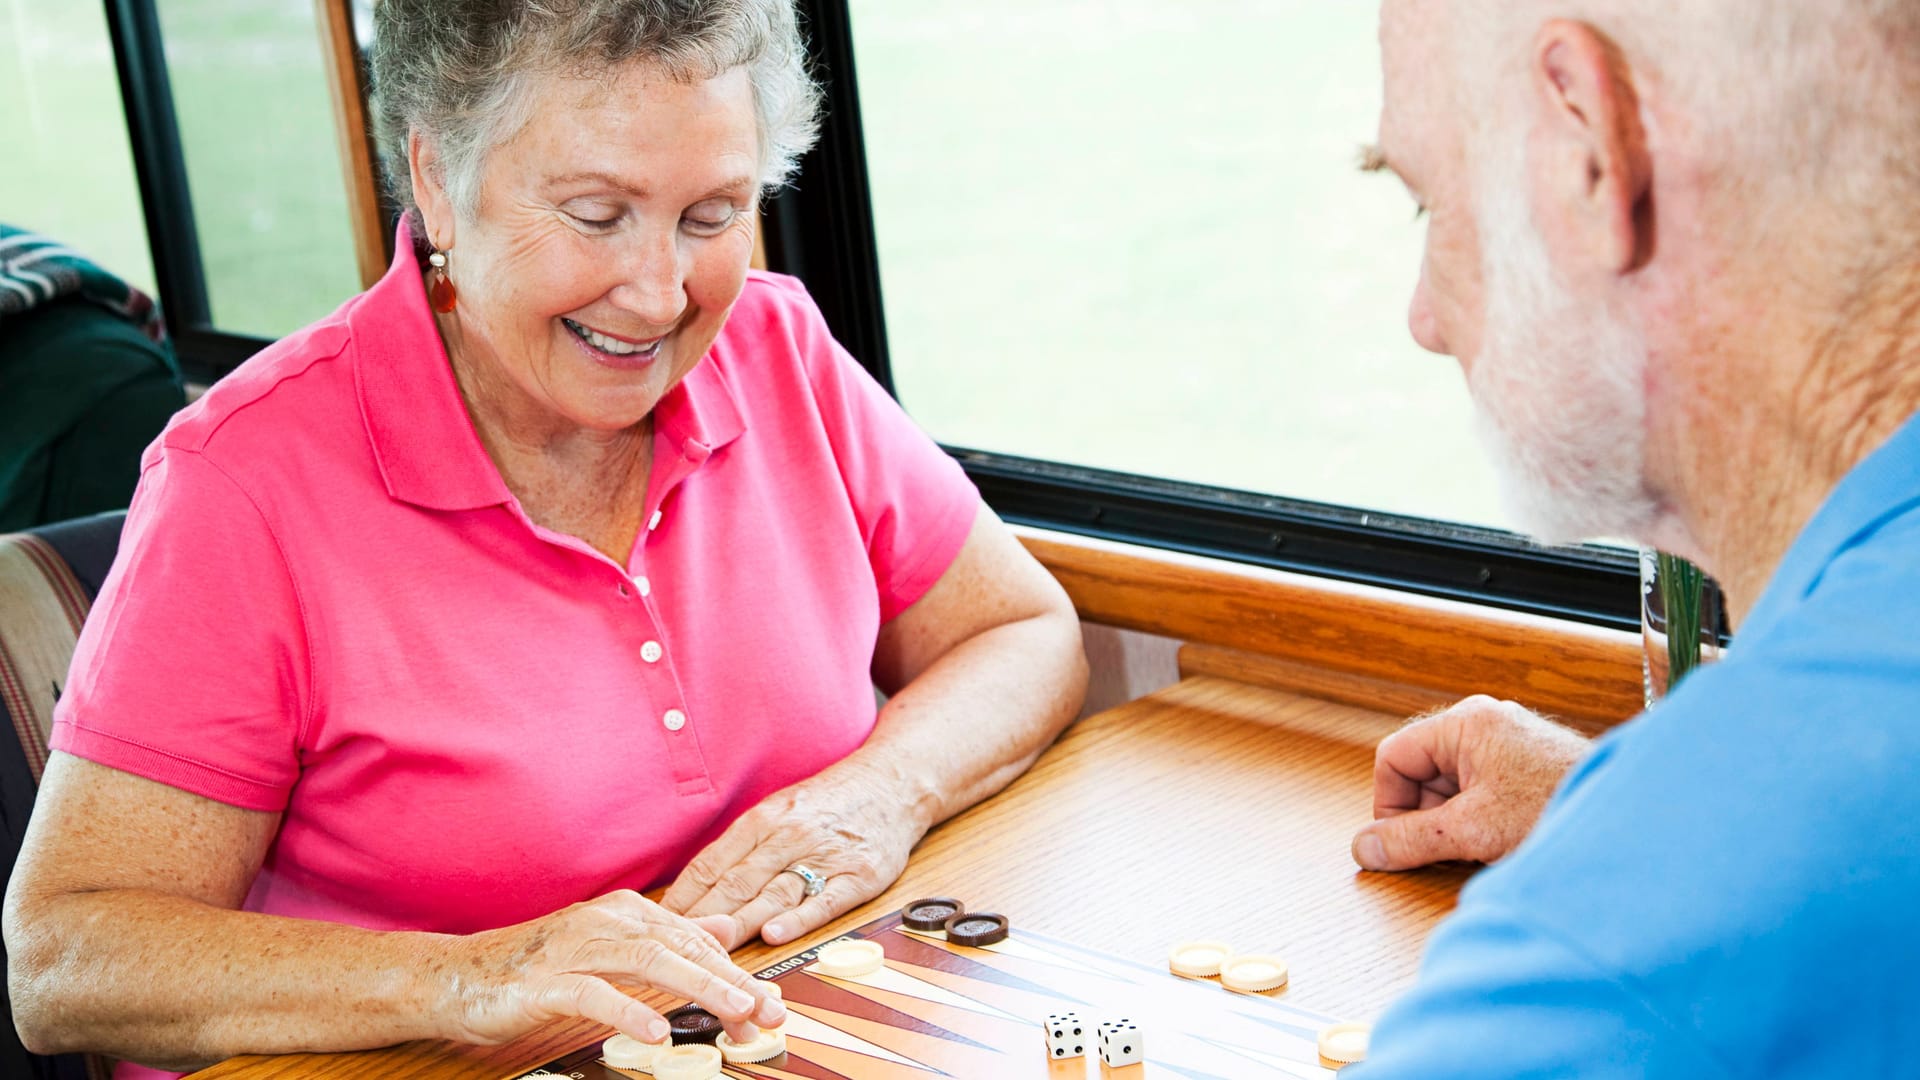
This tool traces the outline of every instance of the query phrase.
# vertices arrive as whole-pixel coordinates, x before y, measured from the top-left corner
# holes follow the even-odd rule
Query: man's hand
[[[1497,861],[1517,846],[1530,831],[1560,781],[1591,747],[1587,739],[1518,705],[1479,695],[1412,723],[1379,743],[1374,772],[1375,823],[1356,835],[1352,848],[1355,861],[1367,870],[1405,870],[1445,860]]]

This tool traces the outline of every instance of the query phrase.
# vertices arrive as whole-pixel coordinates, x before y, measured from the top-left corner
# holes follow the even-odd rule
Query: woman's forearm
[[[854,758],[897,788],[924,830],[1000,790],[1026,770],[1078,713],[1086,692],[1087,670],[1079,625],[1070,608],[990,628],[953,647],[886,702],[874,733]]]
[[[96,1051],[159,1068],[192,1069],[241,1053],[360,1049],[454,1034],[441,1029],[445,998],[459,980],[458,938],[438,934],[377,932],[337,924],[225,910],[176,896],[141,889],[68,893],[22,901],[10,920],[9,977],[15,1023],[30,1050],[41,1053]]]
[[[629,890],[618,890],[523,923],[468,935],[370,931],[331,923],[231,911],[152,890],[120,889],[13,898],[7,917],[15,1020],[27,1045],[38,1052],[89,1050],[161,1067],[191,1068],[238,1054],[364,1049],[425,1037],[484,1044],[506,1042],[560,1016],[581,1016],[650,1042],[667,1037],[668,1023],[619,987],[650,987],[694,1001],[719,1017],[736,1038],[751,1037],[753,1024],[778,1025],[785,1009],[768,987],[734,964],[709,932]]]

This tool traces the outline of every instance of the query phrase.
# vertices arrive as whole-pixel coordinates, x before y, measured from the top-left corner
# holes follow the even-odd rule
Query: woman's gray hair
[[[513,138],[531,118],[531,80],[556,75],[599,77],[629,62],[644,61],[682,82],[697,82],[739,67],[747,68],[754,95],[763,190],[784,185],[816,138],[821,94],[810,75],[791,0],[379,0],[374,6],[375,33],[370,55],[375,132],[389,192],[402,209],[414,210],[407,142],[411,129],[433,139],[438,151],[441,182],[457,210],[470,214],[477,203],[480,168],[489,149]]]

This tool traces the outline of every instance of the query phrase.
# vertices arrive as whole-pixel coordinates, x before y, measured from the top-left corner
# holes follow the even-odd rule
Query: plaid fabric
[[[77,295],[127,318],[155,343],[165,343],[166,334],[156,301],[68,247],[29,231],[0,224],[0,322],[61,298]]]
[[[0,535],[0,711],[15,738],[0,741],[0,853],[10,870],[17,857],[46,760],[52,714],[86,614],[113,557],[125,514],[113,512],[32,532]],[[0,1075],[38,1080],[109,1080],[112,1062],[96,1056],[64,1055],[45,1057],[27,1053],[17,1040],[0,1038]],[[10,1014],[5,1029],[13,1032]]]

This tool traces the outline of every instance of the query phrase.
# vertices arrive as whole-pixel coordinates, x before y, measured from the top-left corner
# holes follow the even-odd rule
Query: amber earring
[[[429,291],[430,303],[435,311],[443,314],[452,312],[456,307],[458,298],[456,289],[451,281],[448,271],[448,253],[441,250],[434,250],[429,254],[428,261],[435,272]]]

